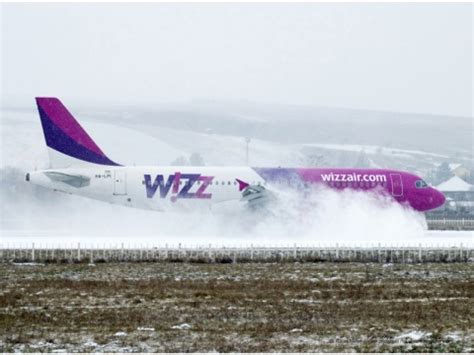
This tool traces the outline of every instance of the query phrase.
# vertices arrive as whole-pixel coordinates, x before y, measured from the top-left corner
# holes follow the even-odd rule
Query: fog
[[[461,116],[472,116],[472,4],[401,4],[346,4],[315,3],[285,4],[165,4],[159,3],[59,4],[1,4],[2,105],[9,107],[14,106],[30,107],[34,96],[58,96],[73,104],[94,104],[108,109],[113,104],[129,104],[154,107],[167,103],[184,103],[200,100],[246,100],[259,103],[308,105]]]

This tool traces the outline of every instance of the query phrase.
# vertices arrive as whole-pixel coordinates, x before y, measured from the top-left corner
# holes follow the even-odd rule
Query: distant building
[[[448,165],[451,171],[454,175],[463,179],[470,177],[470,170],[465,167],[461,164],[457,163],[452,163]]]
[[[439,210],[449,211],[454,213],[463,214],[474,215],[474,186],[468,183],[456,175],[445,181],[437,186],[437,189],[444,193],[446,197],[446,201],[445,205]]]
[[[456,175],[445,181],[443,182],[437,186],[437,189],[443,192],[464,192],[473,191],[474,186],[468,183],[464,180]]]

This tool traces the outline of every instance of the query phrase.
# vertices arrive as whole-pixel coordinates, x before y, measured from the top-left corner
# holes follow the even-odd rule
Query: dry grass
[[[63,349],[70,351],[242,351],[246,352],[269,351],[471,351],[474,340],[474,272],[472,264],[446,264],[394,265],[342,263],[244,264],[131,263],[118,264],[25,266],[6,264],[0,265],[0,351],[48,351]],[[191,329],[172,329],[184,323],[190,324]],[[416,336],[407,338],[402,335],[417,330]],[[124,331],[127,335],[114,335]]]

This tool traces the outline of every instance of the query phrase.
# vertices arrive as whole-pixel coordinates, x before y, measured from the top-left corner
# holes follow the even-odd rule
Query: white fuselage
[[[179,166],[161,167],[151,166],[129,167],[106,167],[73,168],[44,170],[30,173],[29,178],[32,183],[54,190],[116,204],[145,209],[161,211],[173,208],[187,209],[200,208],[209,209],[212,205],[230,201],[238,201],[243,197],[236,178],[246,181],[253,185],[266,185],[266,183],[253,169],[245,167],[197,167]],[[47,177],[50,172],[74,176],[78,176],[89,179],[88,183],[79,187]]]

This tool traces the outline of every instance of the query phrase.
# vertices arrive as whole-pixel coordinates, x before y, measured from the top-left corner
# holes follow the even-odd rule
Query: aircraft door
[[[125,195],[127,194],[126,181],[126,172],[122,170],[115,170],[114,173],[114,195]]]
[[[403,184],[402,179],[400,174],[390,174],[391,181],[392,185],[392,195],[396,197],[403,196]]]

